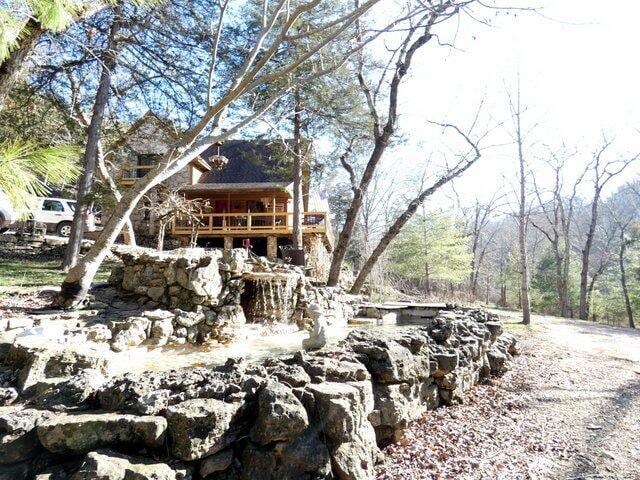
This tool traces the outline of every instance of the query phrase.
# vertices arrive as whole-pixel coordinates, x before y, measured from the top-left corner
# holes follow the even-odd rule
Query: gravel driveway
[[[640,331],[552,317],[533,316],[533,327],[510,325],[508,329],[518,337],[520,352],[510,371],[502,378],[474,388],[466,404],[430,412],[412,425],[404,441],[385,450],[386,460],[378,469],[378,479],[601,479],[640,480]],[[505,323],[520,321],[516,314],[498,312]]]

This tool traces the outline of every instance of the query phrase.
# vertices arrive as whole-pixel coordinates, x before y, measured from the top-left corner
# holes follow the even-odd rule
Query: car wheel
[[[56,231],[59,236],[65,237],[69,237],[71,232],[71,228],[72,226],[71,222],[61,222],[61,223],[57,225]]]

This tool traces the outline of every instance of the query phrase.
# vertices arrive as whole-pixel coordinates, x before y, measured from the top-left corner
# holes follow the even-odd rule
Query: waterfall
[[[297,277],[290,275],[263,274],[258,276],[255,275],[245,279],[246,282],[252,282],[252,288],[248,288],[247,290],[250,297],[246,299],[245,308],[245,312],[251,321],[256,322],[270,322],[287,323],[291,321],[291,317],[293,313],[293,304],[295,297],[295,289],[297,285]]]

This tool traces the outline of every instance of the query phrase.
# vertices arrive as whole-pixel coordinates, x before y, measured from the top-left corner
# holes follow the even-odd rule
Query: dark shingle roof
[[[292,155],[279,140],[229,140],[219,147],[215,146],[210,147],[202,153],[201,157],[207,160],[218,153],[228,158],[228,163],[220,170],[212,170],[203,175],[199,183],[252,183],[275,182],[292,182]]]

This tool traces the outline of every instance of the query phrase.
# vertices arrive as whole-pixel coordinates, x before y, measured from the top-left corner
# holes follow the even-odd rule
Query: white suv
[[[73,217],[76,205],[76,201],[71,199],[53,198],[38,198],[31,213],[33,220],[46,225],[48,231],[55,231],[59,236],[67,237],[70,235]]]
[[[72,199],[56,198],[45,197],[45,198],[38,197],[34,199],[31,207],[28,212],[27,218],[39,223],[45,224],[48,232],[54,232],[61,236],[66,237],[70,235],[73,218],[76,205],[76,201]],[[12,206],[5,194],[0,191],[0,233],[4,232],[20,220],[19,216]],[[86,231],[94,231],[96,221],[94,212],[90,210],[88,214],[88,218],[85,218]]]
[[[13,206],[11,202],[4,192],[0,190],[0,233],[5,231],[13,224],[18,221],[18,215]]]

